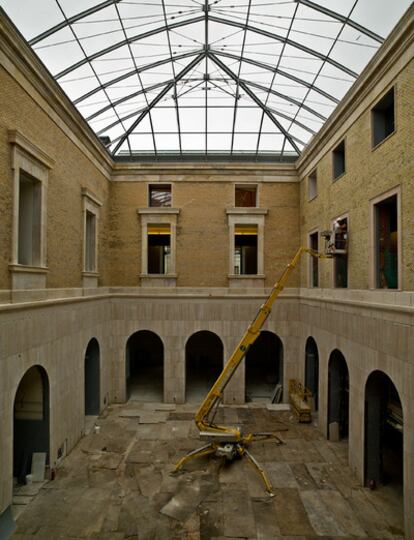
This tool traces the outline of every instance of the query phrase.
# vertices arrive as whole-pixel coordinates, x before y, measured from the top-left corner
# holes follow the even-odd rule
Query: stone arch
[[[333,440],[348,438],[349,430],[349,391],[350,387],[348,366],[344,356],[337,348],[330,353],[328,368],[328,437]]]
[[[309,336],[306,341],[305,350],[305,387],[311,391],[313,396],[314,410],[318,412],[319,392],[319,354],[317,345],[315,339],[311,336]]]
[[[259,336],[249,349],[245,358],[245,401],[256,401],[271,402],[275,394],[276,386],[283,383],[283,343],[279,336],[272,332],[265,330],[260,332]]]
[[[398,390],[390,377],[382,371],[376,370],[369,374],[365,386],[365,396],[364,403],[365,407],[364,422],[364,474],[365,484],[372,487],[380,485],[392,484],[401,490],[401,497],[403,488],[403,454],[404,418],[402,404]]]
[[[139,401],[145,401],[152,402],[163,401],[164,389],[164,345],[162,340],[159,335],[152,331],[148,330],[139,330],[131,335],[128,339],[126,345],[126,375],[127,397]]]
[[[186,401],[191,401],[200,402],[208,392],[220,374],[223,368],[223,354],[224,350],[223,343],[220,337],[213,332],[206,330],[201,330],[192,334],[188,339],[185,346],[186,396]]]
[[[50,412],[49,403],[50,399],[49,378],[45,369],[39,365],[34,365],[26,371],[20,380],[15,394],[13,412],[13,475],[19,483],[26,483],[26,477],[31,471],[33,453],[46,453],[46,463],[49,463],[50,441]]]
[[[100,411],[100,349],[99,344],[96,338],[92,338],[89,342],[85,351],[84,366],[84,387],[85,409],[85,415],[90,415],[94,416],[99,415]]]

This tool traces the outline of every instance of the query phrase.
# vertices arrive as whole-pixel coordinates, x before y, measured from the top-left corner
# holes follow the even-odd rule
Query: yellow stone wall
[[[414,162],[412,148],[412,142],[414,138],[413,106],[414,88],[414,61],[410,61],[407,65],[390,80],[376,85],[364,101],[364,108],[348,129],[342,130],[339,123],[338,136],[332,140],[327,140],[323,147],[314,158],[311,165],[300,171],[301,183],[301,231],[302,243],[307,243],[309,231],[315,228],[322,230],[330,228],[331,220],[343,214],[349,214],[349,288],[365,289],[370,286],[369,273],[372,262],[370,247],[372,232],[370,226],[370,201],[396,187],[400,186],[401,196],[402,288],[406,290],[414,290],[414,214]],[[371,143],[371,108],[393,85],[395,89],[396,131],[373,149]],[[332,150],[344,137],[346,148],[346,173],[336,180],[332,182]],[[318,195],[314,200],[308,202],[308,174],[317,168]],[[331,264],[321,262],[320,287],[331,287]],[[302,286],[308,286],[308,267],[305,262],[302,266]]]
[[[103,282],[105,282],[106,266],[105,255],[109,184],[108,180],[50,117],[41,109],[34,99],[0,66],[0,213],[1,217],[0,238],[0,289],[10,289],[10,280],[9,265],[11,257],[11,238],[13,202],[12,198],[13,180],[13,172],[11,168],[11,146],[8,141],[8,130],[17,130],[55,161],[55,165],[49,173],[47,211],[47,264],[49,271],[47,278],[47,286],[57,288],[79,287],[82,283],[82,259],[83,225],[81,188],[86,187],[102,201],[100,236],[99,265]]]

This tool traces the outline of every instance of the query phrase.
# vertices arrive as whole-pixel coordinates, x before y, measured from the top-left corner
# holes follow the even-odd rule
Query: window
[[[235,207],[257,207],[257,186],[240,186],[235,185]]]
[[[310,287],[319,287],[319,259],[315,257],[309,257],[310,271],[310,277],[309,281]],[[318,251],[318,233],[317,231],[309,235],[309,248],[315,251]]]
[[[234,252],[234,274],[246,275],[253,274],[257,274],[258,232],[257,225],[235,225]]]
[[[171,185],[167,184],[161,185],[149,185],[149,207],[171,207],[172,203]]]
[[[23,171],[20,171],[19,188],[19,198],[18,217],[19,221],[18,228],[18,264],[30,266],[40,266],[41,260],[40,245],[41,247],[41,182],[30,176]]]
[[[333,159],[333,178],[334,180],[341,176],[341,175],[345,173],[345,141],[342,141],[333,151],[332,155]]]
[[[333,263],[334,273],[334,287],[339,288],[348,288],[348,219],[346,218],[338,219],[333,223],[334,239],[334,252],[335,254]]]
[[[398,272],[399,268],[398,251],[398,204],[397,193],[379,202],[374,205],[374,231],[375,237],[374,242],[375,274],[375,288],[381,288],[394,289],[398,288]]]
[[[85,246],[85,260],[84,267],[86,272],[96,272],[96,216],[91,212],[87,210],[86,213],[86,217]]]
[[[317,173],[315,169],[308,177],[308,199],[309,201],[316,197],[317,195]]]
[[[11,289],[40,289],[46,287],[47,261],[47,238],[46,234],[47,214],[47,198],[49,171],[54,167],[54,162],[45,152],[16,130],[8,130],[8,139],[11,146],[11,168],[13,172],[13,209],[11,259],[9,267],[11,272]]]
[[[83,238],[83,287],[98,286],[98,252],[99,218],[100,208],[102,204],[95,195],[86,188],[82,188],[83,216],[84,237]]]
[[[170,272],[171,262],[171,228],[169,224],[159,224],[161,225],[152,224],[148,226],[148,251],[147,249],[148,257],[148,274],[167,274]]]
[[[395,131],[395,126],[394,87],[373,107],[371,112],[372,120],[372,143],[373,147],[377,146],[382,141]]]

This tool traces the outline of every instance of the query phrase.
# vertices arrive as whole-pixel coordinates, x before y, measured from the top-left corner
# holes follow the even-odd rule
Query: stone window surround
[[[332,231],[334,222],[338,220],[347,219],[348,235],[348,243],[349,241],[349,237],[350,221],[349,214],[350,213],[346,212],[342,214],[335,217],[331,219],[330,225]],[[335,256],[332,261],[331,270],[331,288],[336,289],[339,287],[335,287]],[[348,263],[348,286],[346,289],[350,288],[349,287],[349,260]],[[349,257],[349,252],[348,255]]]
[[[49,172],[54,166],[55,162],[45,152],[35,145],[20,132],[16,130],[8,130],[8,140],[11,146],[11,168],[13,172],[13,207],[12,230],[12,243],[11,260],[9,267],[12,277],[12,289],[26,289],[45,288],[46,284],[47,264],[47,196]],[[20,174],[22,170],[40,182],[41,195],[40,230],[40,264],[36,266],[23,265],[18,263],[19,206]]]
[[[318,261],[320,260],[313,257],[309,255],[307,266],[307,280],[308,288],[312,289],[316,289],[320,287],[320,274],[318,268],[318,286],[314,287],[312,284],[312,268],[314,260]],[[308,231],[307,236],[307,247],[311,249],[311,243],[310,239],[311,235],[317,233],[318,237],[318,251],[321,252],[321,241],[320,232],[319,228],[313,228]]]
[[[375,221],[375,205],[395,195],[397,196],[397,217],[398,239],[397,253],[398,263],[398,287],[395,289],[387,289],[395,292],[402,290],[402,233],[401,198],[401,187],[399,185],[391,189],[374,198],[369,201],[370,208],[369,217],[369,289],[379,291],[387,290],[376,286],[376,258],[377,260],[375,245],[376,232]]]
[[[238,207],[236,208],[229,208],[225,211],[228,217],[229,237],[229,266],[228,281],[230,287],[257,287],[264,286],[265,275],[264,272],[264,237],[265,217],[268,213],[268,209],[249,207]],[[236,225],[256,225],[258,234],[257,249],[257,275],[247,274],[234,274],[234,252],[235,246],[234,241]]]
[[[141,231],[141,271],[140,278],[142,286],[172,286],[176,286],[176,237],[177,219],[181,209],[170,207],[149,207],[136,210],[140,219]],[[148,274],[148,224],[166,224],[170,225],[171,233],[171,265],[169,274]]]
[[[97,287],[99,274],[98,261],[99,221],[100,207],[102,207],[102,202],[91,192],[86,188],[81,188],[82,200],[83,226],[83,242],[82,253],[83,269],[82,273],[83,283],[83,287]],[[95,251],[94,258],[95,260],[94,271],[86,271],[86,224],[87,212],[89,212],[95,216]]]

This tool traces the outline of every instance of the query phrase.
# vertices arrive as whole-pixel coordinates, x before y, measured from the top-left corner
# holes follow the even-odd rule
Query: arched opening
[[[139,401],[163,401],[164,373],[164,348],[163,343],[160,337],[152,331],[143,330],[136,332],[129,337],[126,347],[126,381],[128,398]]]
[[[41,481],[44,477],[38,477],[44,473],[44,467],[49,461],[49,383],[46,371],[40,366],[33,366],[25,373],[18,386],[14,402],[14,426],[13,449],[13,475],[19,483],[25,484],[27,475],[31,473],[34,455],[39,467],[36,467],[36,479]]]
[[[313,397],[314,410],[318,412],[318,402],[319,380],[319,357],[317,345],[315,341],[312,337],[309,337],[306,342],[305,353],[305,387],[309,389],[312,393]]]
[[[349,428],[349,373],[347,364],[343,355],[339,350],[335,349],[331,354],[329,359],[328,376],[328,436],[330,440],[338,440],[348,438]]]
[[[245,402],[279,402],[282,396],[281,389],[283,382],[283,345],[279,337],[274,333],[267,331],[262,331],[257,339],[250,348],[247,353],[245,360]]]
[[[193,402],[200,402],[206,395],[222,371],[223,365],[223,345],[221,340],[215,333],[208,331],[199,331],[192,335],[188,340],[185,348],[186,370],[186,401]]]
[[[84,383],[85,405],[85,416],[97,416],[100,412],[100,350],[98,342],[94,337],[89,342],[85,353],[84,370]]]
[[[397,389],[389,377],[381,371],[374,371],[368,378],[365,389],[365,485],[391,485],[402,494],[403,480],[403,414],[401,401]]]

